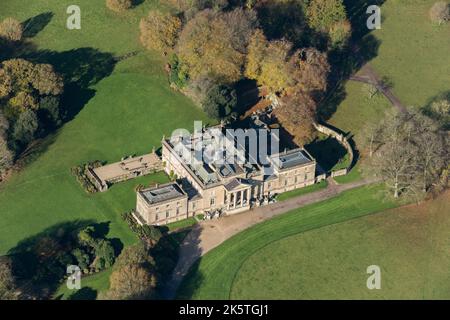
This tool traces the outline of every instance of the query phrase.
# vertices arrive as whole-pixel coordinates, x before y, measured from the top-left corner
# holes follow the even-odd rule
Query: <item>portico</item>
[[[239,209],[245,210],[249,209],[250,205],[251,195],[251,185],[243,182],[237,179],[232,179],[228,184],[224,186],[226,190],[225,199],[225,205],[227,211],[242,211]]]

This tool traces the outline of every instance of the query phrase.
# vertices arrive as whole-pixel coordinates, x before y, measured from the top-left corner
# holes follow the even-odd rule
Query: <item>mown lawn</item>
[[[263,248],[284,238],[329,225],[352,219],[390,208],[394,207],[395,203],[383,201],[380,194],[382,187],[373,185],[348,191],[334,198],[298,209],[257,225],[231,238],[215,249],[205,255],[192,268],[180,287],[178,294],[178,298],[197,299],[227,299],[231,297],[234,280],[244,262],[250,257]],[[265,261],[258,268],[275,262],[270,259]],[[286,287],[285,283],[273,283],[272,286]],[[282,263],[288,259],[290,255],[285,255],[283,260],[275,263]],[[291,268],[291,274],[295,272],[296,268]],[[266,291],[261,286],[260,291]],[[291,249],[296,250],[295,244]]]
[[[348,174],[341,176],[335,177],[333,178],[337,183],[342,184],[353,182],[358,180],[362,179],[361,166],[358,164],[354,166]]]
[[[90,195],[85,193],[70,172],[72,166],[92,160],[118,161],[124,155],[145,153],[158,146],[163,135],[170,135],[173,130],[180,127],[191,129],[195,120],[209,121],[203,112],[192,104],[190,100],[169,88],[160,57],[142,50],[138,41],[138,20],[157,4],[148,0],[129,12],[122,14],[117,14],[105,9],[105,1],[77,0],[82,12],[82,29],[70,31],[65,28],[66,7],[74,2],[65,0],[51,1],[1,0],[0,20],[7,16],[14,16],[22,21],[47,12],[53,12],[53,17],[32,40],[40,50],[50,50],[57,54],[88,47],[116,56],[121,56],[131,52],[137,53],[118,62],[112,72],[89,87],[93,95],[72,120],[64,125],[60,130],[47,140],[47,146],[40,156],[0,187],[0,254],[5,254],[20,241],[37,234],[58,223],[82,220],[110,223],[108,237],[120,239],[125,246],[136,241],[135,236],[121,219],[120,214],[135,207],[135,185],[139,183],[162,182],[167,180],[164,175],[151,176],[116,185],[105,193]],[[96,68],[95,61],[87,60],[81,68]]]
[[[363,145],[364,141],[364,129],[367,125],[367,124],[379,122],[383,117],[386,111],[391,109],[392,107],[387,99],[383,95],[379,94],[370,99],[362,83],[352,81],[348,81],[344,88],[344,99],[340,102],[332,116],[328,121],[329,124],[341,130],[354,140],[357,146]]]
[[[166,225],[169,231],[173,231],[178,229],[185,228],[192,226],[198,223],[198,221],[193,217],[191,217],[189,218],[171,223],[170,223]]]
[[[277,196],[277,200],[280,201],[286,200],[290,198],[295,197],[320,190],[325,188],[328,186],[328,182],[325,180],[323,180],[319,183],[317,183],[310,186],[289,191],[282,193]]]
[[[243,262],[232,283],[230,298],[235,299],[450,299],[450,245],[448,241],[448,230],[450,230],[450,211],[448,204],[450,193],[446,195],[419,206],[415,205],[394,209],[342,223],[298,234],[267,245],[255,253]],[[381,290],[368,290],[366,283],[368,276],[366,270],[369,265],[378,265],[381,270]]]
[[[112,268],[109,269],[96,274],[91,275],[81,278],[81,288],[78,290],[74,290],[68,289],[66,284],[63,283],[59,289],[54,296],[56,299],[67,300],[95,300],[98,296],[100,292],[105,291],[109,288],[109,278],[113,270]]]
[[[422,107],[431,99],[444,92],[450,92],[450,23],[438,27],[433,25],[429,19],[428,11],[437,0],[410,0],[406,1],[387,1],[381,6],[383,19],[380,30],[375,30],[371,33],[380,41],[380,45],[377,56],[370,63],[381,76],[386,76],[393,81],[393,91],[406,106]]]

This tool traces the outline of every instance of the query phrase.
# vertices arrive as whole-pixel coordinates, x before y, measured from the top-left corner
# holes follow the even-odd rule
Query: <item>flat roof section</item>
[[[145,190],[143,190],[140,192],[144,197],[150,204],[154,204],[178,198],[187,197],[187,196],[181,189],[177,184],[173,183]]]
[[[132,158],[129,158],[119,162],[114,163],[93,169],[95,173],[103,182],[107,182],[131,173],[140,171],[149,167],[157,165],[160,161],[159,157],[153,153],[152,153]]]
[[[307,154],[303,149],[294,149],[287,152],[277,154],[271,157],[272,162],[280,169],[286,169],[305,164],[313,161]]]
[[[218,166],[214,165],[222,177],[227,177],[232,176],[238,174],[240,174],[244,172],[243,169],[237,164],[225,163],[221,165],[217,167]]]

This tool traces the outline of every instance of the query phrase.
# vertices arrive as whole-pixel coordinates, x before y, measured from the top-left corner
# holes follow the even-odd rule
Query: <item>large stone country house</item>
[[[247,131],[242,131],[247,137],[241,139],[229,134],[224,135],[220,145],[214,135],[206,129],[202,131],[201,139],[196,138],[195,134],[162,140],[162,163],[167,174],[178,179],[173,182],[138,191],[135,217],[140,224],[162,225],[188,218],[200,213],[219,212],[229,215],[248,210],[253,207],[266,204],[273,195],[314,184],[316,180],[316,161],[305,149],[300,148],[279,152],[277,147],[275,152],[265,150],[274,148],[265,148],[264,152],[260,152],[261,141],[248,141]],[[212,151],[221,154],[220,161],[206,161],[197,154],[206,154]],[[277,144],[278,136],[267,130],[265,135],[272,144]],[[237,155],[232,159],[228,159],[228,154]],[[255,149],[259,157],[254,155]]]

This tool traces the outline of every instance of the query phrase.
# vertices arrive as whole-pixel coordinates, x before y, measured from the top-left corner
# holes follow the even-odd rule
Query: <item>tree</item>
[[[316,112],[316,104],[308,94],[300,90],[292,92],[283,97],[281,106],[275,110],[275,115],[280,122],[293,138],[294,142],[298,145],[302,146],[311,141],[314,135],[315,131],[314,125]]]
[[[420,146],[420,151],[417,155],[417,159],[418,169],[421,173],[419,179],[421,182],[421,188],[423,192],[428,192],[433,185],[438,181],[443,169],[447,166],[449,161],[448,146],[446,146],[446,141],[443,134],[439,131],[436,123],[429,118],[420,113],[414,113],[415,132],[416,131],[414,139],[416,144]]]
[[[244,64],[248,41],[253,28],[256,24],[256,15],[253,11],[238,9],[227,12],[218,12],[208,9],[199,12],[188,22],[181,32],[177,46],[177,53],[182,63],[188,66],[189,74],[190,78],[196,79],[207,76],[217,79],[222,83],[232,83],[242,78],[242,72]]]
[[[0,25],[0,37],[2,37],[7,40],[12,41],[19,41],[22,39],[23,33],[23,29],[22,24],[18,21],[12,18],[7,18],[1,22]]]
[[[342,0],[315,0],[309,2],[307,9],[308,26],[319,33],[328,35],[329,39],[329,46],[332,48],[342,48],[347,42],[351,34],[351,25],[347,18],[345,7]]]
[[[0,134],[0,178],[2,173],[10,168],[13,164],[14,156],[13,152],[9,149],[8,144],[8,143],[5,136]]]
[[[289,65],[288,63],[289,55],[292,45],[290,42],[283,40],[278,40],[268,41],[261,30],[257,30],[252,36],[249,43],[248,53],[246,61],[246,69],[245,73],[248,78],[256,80],[259,85],[267,87],[270,92],[277,93],[282,93],[285,89],[293,84],[293,80],[289,71]]]
[[[63,91],[63,84],[62,77],[56,73],[51,65],[45,64],[35,64],[23,59],[13,59],[2,62],[0,66],[0,99],[4,99],[7,103],[21,110],[28,109],[39,109],[38,100],[44,96],[59,96]]]
[[[154,262],[145,246],[140,243],[125,248],[118,257],[114,266],[114,270],[110,277],[110,289],[100,298],[113,300],[130,299],[148,299],[152,297],[156,286],[156,276],[154,270]]]
[[[248,53],[246,59],[245,76],[251,79],[258,79],[261,74],[262,65],[264,60],[265,52],[268,46],[268,41],[265,36],[261,29],[257,29],[250,38],[248,48]]]
[[[441,117],[450,115],[450,101],[446,99],[442,99],[432,103],[430,107],[431,111],[437,115],[441,116],[443,116]]]
[[[330,71],[330,66],[328,62],[326,53],[322,53],[314,48],[299,49],[294,53],[290,59],[290,72],[295,82],[294,86],[298,87],[305,92],[322,92],[326,90],[327,84],[327,78]]]
[[[217,80],[207,76],[203,76],[198,78],[190,80],[185,89],[185,94],[193,100],[193,102],[202,107],[202,103],[205,101],[207,93],[213,86],[217,85]]]
[[[149,12],[148,16],[140,21],[140,38],[141,42],[146,49],[156,50],[164,52],[174,47],[179,32],[180,32],[182,23],[179,18],[168,13],[162,13],[156,10],[153,10]]]
[[[255,8],[257,9],[261,27],[264,31],[265,35],[271,40],[278,39],[285,39],[291,42],[296,46],[299,46],[305,39],[305,34],[306,20],[304,14],[304,1],[290,0],[284,0],[282,1],[257,1]]]
[[[14,156],[13,152],[9,149],[8,144],[7,135],[7,131],[9,127],[9,123],[7,119],[4,116],[1,110],[0,111],[0,179],[1,177],[2,172],[3,172],[7,170],[12,166],[14,158]]]
[[[131,8],[133,4],[132,0],[106,0],[106,4],[108,8],[112,10],[117,12],[121,12],[127,10]]]
[[[114,265],[114,269],[119,269],[127,265],[140,265],[150,270],[154,268],[154,261],[146,247],[142,243],[138,243],[138,244],[126,247],[122,251],[118,257]]]
[[[215,85],[209,89],[207,93],[206,98],[203,103],[203,107],[208,116],[212,118],[219,119],[227,117],[232,111],[235,107],[237,103],[237,98],[236,93],[234,89],[226,85]]]
[[[6,256],[2,256],[0,259],[0,300],[14,300],[18,299],[17,291],[16,280],[13,274],[12,262],[10,258]]]
[[[152,297],[156,283],[156,277],[145,268],[139,265],[133,264],[126,265],[112,272],[110,279],[110,287],[106,294],[101,297],[110,300],[138,300],[149,299]]]
[[[95,230],[94,226],[88,226],[78,232],[78,239],[79,241],[82,245],[86,245],[90,247],[94,247],[96,243],[95,234]]]
[[[84,249],[79,248],[75,248],[72,252],[72,254],[76,260],[77,265],[80,267],[83,272],[87,273],[89,270],[90,263],[91,259],[88,253],[83,250]]]
[[[62,121],[62,117],[60,107],[60,100],[58,96],[43,96],[39,101],[39,108],[38,112],[40,121],[44,123],[44,127],[48,129],[52,129],[60,125]]]
[[[103,270],[103,269],[111,267],[113,265],[115,258],[115,251],[113,246],[110,241],[105,239],[100,239],[95,245],[95,259],[93,264],[96,270]]]
[[[331,48],[335,48],[339,49],[344,47],[347,44],[350,37],[352,31],[350,22],[347,20],[340,20],[342,21],[338,21],[331,26],[329,30],[330,46]]]
[[[443,170],[448,166],[449,160],[445,140],[435,124],[430,119],[419,113],[410,111],[405,113],[388,114],[377,128],[377,139],[372,139],[375,143],[373,155],[369,162],[369,167],[376,175],[382,179],[395,198],[405,195],[412,195],[419,196],[421,192],[427,192],[439,178]]]
[[[33,65],[31,74],[30,78],[30,82],[34,89],[38,91],[40,95],[51,95],[56,96],[62,93],[63,89],[63,84],[62,77],[55,72],[53,66],[49,64],[37,64]]]
[[[17,145],[16,150],[27,145],[34,139],[36,132],[38,128],[38,120],[36,114],[32,110],[26,109],[20,114],[14,126],[14,130],[12,136],[14,140]]]
[[[346,20],[346,13],[344,5],[342,0],[313,0],[315,1],[310,1],[306,11],[307,11],[308,25],[313,29],[320,32],[326,32],[337,22]]]
[[[440,25],[448,21],[450,21],[450,8],[449,4],[445,1],[439,1],[435,3],[434,4],[429,11],[429,15],[432,22]]]

